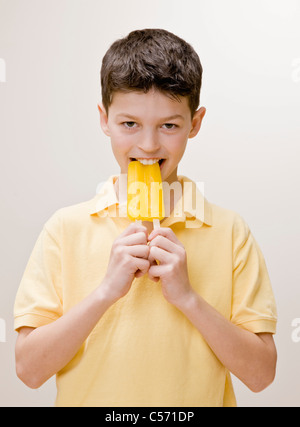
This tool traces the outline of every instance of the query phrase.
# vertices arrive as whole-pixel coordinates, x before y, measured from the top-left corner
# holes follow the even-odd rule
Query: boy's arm
[[[53,375],[63,368],[74,356],[103,315],[110,306],[129,291],[134,277],[140,277],[148,271],[150,264],[148,260],[149,250],[147,244],[147,229],[142,226],[132,223],[113,243],[106,275],[103,281],[92,293],[57,320],[49,324],[35,329],[25,327],[21,328],[16,345],[16,370],[19,377],[25,384],[32,388],[38,388]]]
[[[184,247],[170,228],[161,228],[153,231],[149,236],[150,244],[150,260],[152,264],[148,273],[151,279],[156,280],[160,278],[164,297],[181,311],[199,331],[221,363],[249,387],[252,391],[259,392],[269,385],[274,380],[277,358],[275,345],[271,334],[256,334],[235,325],[224,317],[192,289],[188,276],[186,254]],[[159,260],[159,265],[152,261]]]
[[[38,388],[46,381],[66,365],[75,355],[94,327],[111,304],[110,300],[99,287],[86,298],[57,320],[49,324],[34,329],[26,327],[21,328],[17,339],[15,352],[16,360],[16,371],[18,376],[25,384],[31,388]]]
[[[270,333],[255,334],[249,331],[235,325],[229,321],[197,294],[192,292],[178,307],[199,331],[207,343],[223,365],[238,378],[253,392],[260,392],[273,382],[275,376],[277,355],[273,337]]]

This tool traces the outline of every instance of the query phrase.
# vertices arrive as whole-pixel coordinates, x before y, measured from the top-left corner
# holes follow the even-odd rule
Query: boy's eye
[[[128,122],[124,122],[123,125],[127,128],[134,128],[136,126],[136,122],[130,121],[126,121]]]
[[[172,130],[176,128],[178,126],[175,124],[167,123],[162,126],[165,127],[165,129],[170,130]]]

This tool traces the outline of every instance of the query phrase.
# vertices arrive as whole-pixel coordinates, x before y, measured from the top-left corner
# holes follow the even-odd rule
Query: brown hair
[[[108,50],[103,58],[101,70],[101,84],[103,105],[107,112],[111,103],[114,92],[121,91],[141,90],[147,93],[152,87],[172,97],[187,96],[191,112],[193,116],[199,105],[202,76],[202,68],[199,57],[192,46],[177,36],[163,29],[146,29],[131,32],[127,37],[115,41]]]

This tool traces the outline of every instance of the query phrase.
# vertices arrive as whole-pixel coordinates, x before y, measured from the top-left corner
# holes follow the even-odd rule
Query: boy
[[[44,226],[28,263],[17,295],[15,307],[15,329],[19,331],[16,347],[16,368],[19,378],[30,387],[37,388],[53,375],[57,375],[57,406],[237,406],[230,377],[230,371],[255,392],[262,390],[274,380],[276,361],[276,351],[272,335],[276,327],[276,308],[263,256],[247,225],[238,214],[211,204],[197,192],[202,208],[195,211],[184,209],[181,216],[171,215],[163,220],[160,228],[153,230],[151,222],[134,223],[121,214],[122,198],[119,175],[110,178],[103,192],[90,201],[58,210]],[[114,155],[120,167],[121,174],[126,174],[129,162],[135,160],[146,163],[159,161],[163,181],[169,184],[180,183],[185,199],[195,193],[185,194],[185,183],[193,184],[188,178],[177,176],[177,167],[184,153],[188,139],[197,136],[206,108],[198,108],[202,70],[198,56],[190,45],[173,34],[163,30],[133,31],[125,38],[114,43],[104,57],[101,71],[102,103],[99,107],[102,130],[110,137]],[[170,200],[170,212],[174,211],[182,199],[175,196]]]

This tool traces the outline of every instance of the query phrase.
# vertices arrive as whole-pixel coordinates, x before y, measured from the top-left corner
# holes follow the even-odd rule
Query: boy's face
[[[145,163],[150,160],[159,160],[161,171],[162,181],[166,181],[170,184],[177,180],[177,167],[184,153],[188,139],[196,136],[200,128],[202,120],[205,114],[205,108],[199,108],[192,119],[187,97],[180,97],[180,101],[170,97],[152,88],[148,93],[135,91],[114,93],[108,116],[103,108],[99,106],[101,125],[105,134],[110,137],[114,155],[121,168],[121,173],[127,174],[128,164],[134,159]]]

